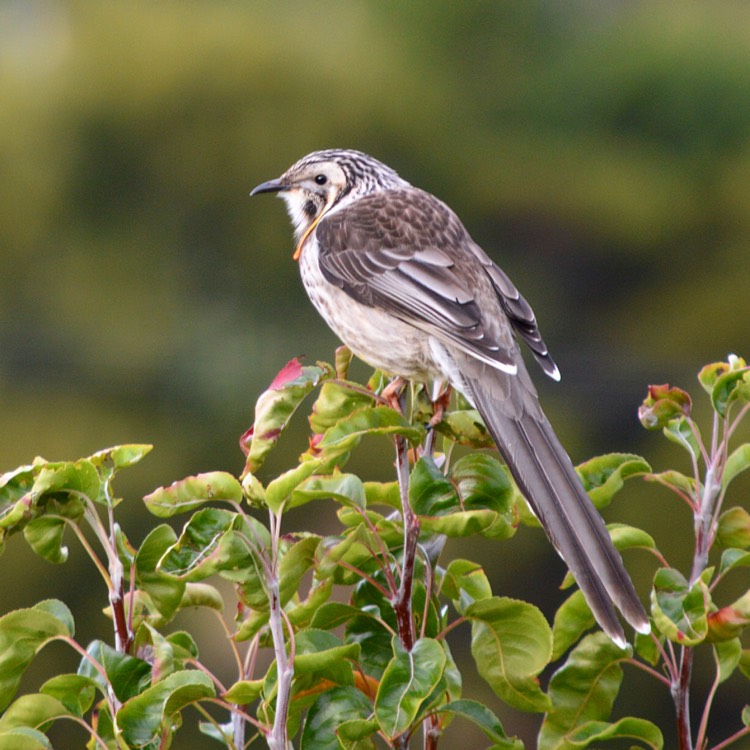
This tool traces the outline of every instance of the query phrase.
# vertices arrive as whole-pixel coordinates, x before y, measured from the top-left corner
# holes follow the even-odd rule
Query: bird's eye
[[[327,183],[328,179],[326,175],[322,174],[317,174],[314,179],[317,185],[323,185]]]

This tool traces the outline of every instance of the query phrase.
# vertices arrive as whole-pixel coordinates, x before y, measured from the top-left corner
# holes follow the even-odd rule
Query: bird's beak
[[[283,191],[288,189],[289,186],[277,179],[262,183],[254,188],[250,193],[250,196],[252,196],[263,193],[278,192]]]

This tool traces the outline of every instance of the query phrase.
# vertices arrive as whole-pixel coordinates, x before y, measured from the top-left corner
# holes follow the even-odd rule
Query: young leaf
[[[661,633],[671,640],[682,645],[696,645],[704,640],[708,632],[707,607],[710,598],[706,584],[700,579],[691,587],[679,571],[669,568],[662,568],[655,574],[654,587],[651,595],[652,611],[655,624]]]
[[[49,642],[59,637],[72,637],[74,633],[72,614],[62,602],[55,600],[46,600],[30,608],[15,610],[0,618],[0,711],[9,704],[15,694],[24,673],[38,652]]]
[[[667,384],[649,386],[647,396],[638,410],[638,416],[643,426],[649,429],[657,429],[665,426],[672,419],[681,415],[688,416],[690,415],[692,405],[690,395],[685,391],[676,387],[671,387]]]
[[[192,476],[180,481],[175,482],[168,487],[159,488],[145,497],[144,501],[150,512],[160,518],[168,518],[180,513],[191,511],[208,502],[228,501],[240,504],[242,497],[242,488],[237,479],[227,472],[217,471]]]
[[[0,732],[0,750],[52,750],[52,745],[46,736],[40,732],[26,727],[21,727],[5,732]]]
[[[480,674],[490,685],[498,696],[517,709],[528,711],[544,711],[550,708],[549,698],[542,691],[536,677],[549,662],[552,650],[552,635],[550,627],[541,612],[531,604],[507,598],[493,597],[473,602],[466,609],[463,615],[472,621],[472,654]]]
[[[629,654],[618,647],[603,633],[599,632],[585,637],[571,653],[565,664],[555,672],[550,682],[549,693],[552,707],[544,719],[538,741],[538,750],[561,750],[569,747],[574,736],[588,721],[605,721],[609,717],[622,680],[621,661],[627,658]]]
[[[394,655],[383,673],[375,701],[375,717],[382,732],[390,739],[398,737],[408,730],[418,718],[423,702],[430,696],[442,677],[446,663],[446,654],[440,643],[428,638],[418,639],[411,651],[406,651],[396,637],[393,641]]]
[[[159,737],[164,730],[169,731],[169,727],[174,721],[174,716],[191,703],[214,697],[215,693],[213,683],[208,676],[197,670],[185,670],[174,673],[127,701],[117,713],[117,722],[122,732],[122,738],[132,747],[143,747]]]
[[[641,457],[633,454],[617,453],[611,453],[593,458],[579,465],[577,471],[592,501],[597,508],[605,507],[622,487],[625,480],[630,477],[642,475],[651,471],[649,464]]]

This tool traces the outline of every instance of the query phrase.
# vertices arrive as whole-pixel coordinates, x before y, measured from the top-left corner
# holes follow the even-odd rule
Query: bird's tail
[[[527,391],[519,382],[515,387],[524,391],[520,399],[513,399],[516,405],[523,404],[520,409],[510,410],[499,400],[487,367],[483,378],[467,378],[466,386],[510,471],[555,548],[569,567],[601,627],[615,643],[623,647],[626,643],[623,630],[613,606],[613,601],[628,623],[641,633],[649,633],[649,621],[619,554],[613,544],[602,518],[594,507],[573,467],[572,463],[538,404],[535,393]],[[507,397],[508,380],[514,377],[496,373],[504,382],[501,388]]]

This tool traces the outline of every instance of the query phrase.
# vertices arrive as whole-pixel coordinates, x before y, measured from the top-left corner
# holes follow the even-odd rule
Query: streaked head
[[[351,201],[371,193],[408,185],[394,170],[366,154],[354,150],[330,149],[311,153],[299,160],[277,179],[262,183],[252,190],[251,195],[268,192],[276,192],[285,200],[298,240],[332,208],[342,206]]]

